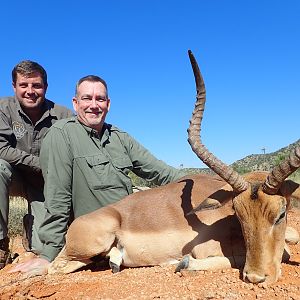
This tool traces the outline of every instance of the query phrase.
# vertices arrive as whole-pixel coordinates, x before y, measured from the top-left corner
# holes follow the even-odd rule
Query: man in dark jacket
[[[64,107],[60,106],[45,98],[47,87],[47,74],[43,67],[35,62],[26,60],[21,62],[15,66],[12,72],[12,82],[14,93],[14,97],[7,97],[0,99],[0,269],[4,267],[9,258],[8,216],[9,214],[9,196],[21,196],[27,199],[28,203],[29,214],[24,218],[26,226],[26,244],[24,244],[27,251],[40,252],[42,245],[38,236],[37,230],[44,218],[45,213],[44,204],[43,189],[44,183],[39,161],[40,148],[42,140],[48,130],[57,120],[69,117],[73,115],[72,111]]]

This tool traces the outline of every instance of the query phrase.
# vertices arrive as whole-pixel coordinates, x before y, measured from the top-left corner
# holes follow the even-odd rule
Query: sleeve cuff
[[[50,245],[44,245],[43,249],[39,256],[51,262],[54,260],[61,250],[62,249],[56,248],[58,247],[53,247]]]

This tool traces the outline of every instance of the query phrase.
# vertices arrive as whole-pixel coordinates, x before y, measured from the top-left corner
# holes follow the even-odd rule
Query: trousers
[[[42,243],[39,238],[38,231],[40,225],[44,219],[45,213],[43,189],[43,184],[32,184],[29,182],[42,182],[41,178],[35,178],[41,175],[31,174],[31,179],[28,171],[26,174],[10,165],[7,161],[0,159],[0,240],[7,237],[8,233],[9,207],[9,198],[16,196],[22,197],[27,200],[28,206],[28,213],[27,217],[29,216],[30,222],[27,222],[27,226],[26,231],[30,250],[38,254],[42,249]]]

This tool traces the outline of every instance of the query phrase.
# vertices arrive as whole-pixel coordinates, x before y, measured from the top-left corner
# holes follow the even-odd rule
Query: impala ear
[[[188,212],[187,215],[191,215],[197,212],[205,210],[218,209],[216,208],[222,207],[221,203],[217,200],[212,198],[206,198],[202,203],[195,208]]]
[[[233,192],[231,186],[230,189],[232,190],[226,190],[227,184],[224,189],[219,190],[216,192],[212,194],[203,201],[196,207],[187,214],[188,215],[192,214],[199,211],[217,209],[225,205],[227,202],[232,200],[233,196]]]
[[[290,201],[292,206],[294,206],[294,203],[298,208],[300,204],[300,184],[296,183],[295,181],[289,180],[285,180],[281,186],[280,189],[280,193],[289,201]]]
[[[222,206],[221,204],[218,200],[211,198],[207,198],[206,200],[199,205],[198,210],[201,210],[214,209],[218,208]]]

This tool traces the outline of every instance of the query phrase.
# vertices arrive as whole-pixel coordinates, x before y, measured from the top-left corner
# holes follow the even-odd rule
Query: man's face
[[[73,97],[73,107],[77,114],[78,120],[85,125],[92,128],[97,131],[100,132],[104,123],[106,115],[109,110],[110,105],[110,101],[107,96],[107,92],[105,86],[101,82],[97,82],[83,81],[79,86],[77,92],[77,97]]]
[[[16,83],[13,83],[13,87],[15,95],[19,102],[22,107],[26,111],[35,110],[41,106],[45,99],[46,89],[47,91],[47,85],[44,84],[42,76],[38,73],[34,73],[29,76],[25,77],[17,73]]]

